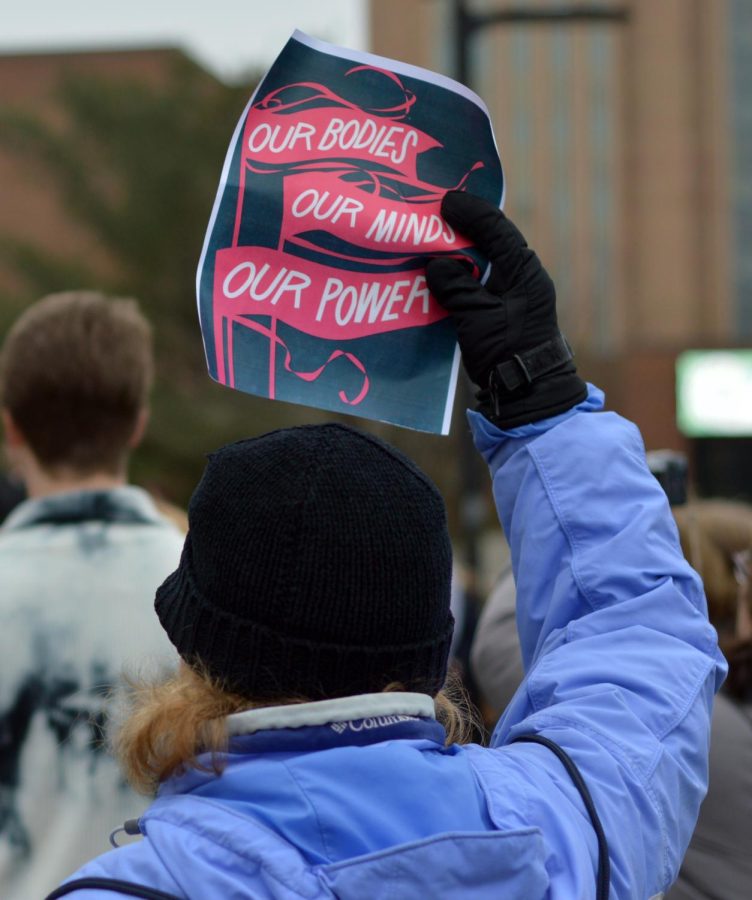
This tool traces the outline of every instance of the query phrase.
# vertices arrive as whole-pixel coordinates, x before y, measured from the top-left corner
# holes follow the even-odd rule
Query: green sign
[[[680,431],[688,437],[733,437],[752,436],[752,350],[694,350],[681,353],[676,364],[677,409],[677,424]]]

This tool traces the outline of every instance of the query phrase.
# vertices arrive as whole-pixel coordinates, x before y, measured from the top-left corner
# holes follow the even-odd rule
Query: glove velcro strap
[[[519,354],[515,354],[513,358],[497,365],[492,369],[489,379],[489,389],[498,415],[500,403],[510,395],[531,384],[573,359],[573,353],[564,336],[559,332],[555,337],[537,346]]]

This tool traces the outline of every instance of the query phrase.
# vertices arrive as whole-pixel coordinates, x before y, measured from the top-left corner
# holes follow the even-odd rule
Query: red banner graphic
[[[295,370],[290,350],[277,333],[277,321],[281,321],[301,331],[321,338],[347,340],[402,329],[427,325],[445,318],[447,314],[430,296],[423,273],[363,273],[340,271],[335,275],[330,267],[292,257],[276,249],[240,247],[221,250],[216,255],[214,290],[214,328],[218,381],[234,386],[233,327],[237,325],[261,333],[270,340],[270,397],[274,397],[276,348],[283,349],[285,370],[307,381],[315,380],[334,359],[344,357],[363,373],[363,386],[355,398],[348,398],[342,391],[339,398],[350,405],[360,402],[368,391],[368,378],[361,362],[351,353],[336,349],[313,373]],[[268,328],[249,317],[261,315],[272,317]]]
[[[283,115],[273,110],[265,111],[255,109],[246,122],[243,141],[243,161],[284,164],[298,162],[342,158],[368,160],[396,169],[408,176],[417,177],[417,158],[420,153],[442,146],[436,140],[409,125],[375,117],[358,110],[336,110],[319,108]]]
[[[440,199],[416,207],[369,194],[334,174],[322,171],[288,176],[284,181],[284,205],[282,231],[289,239],[304,232],[324,230],[355,246],[377,251],[397,251],[409,257],[419,254],[444,253],[468,248],[472,245],[448,225],[440,215]],[[365,256],[371,263],[378,260]]]

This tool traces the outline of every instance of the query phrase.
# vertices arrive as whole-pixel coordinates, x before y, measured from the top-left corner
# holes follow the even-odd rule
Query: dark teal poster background
[[[243,115],[230,146],[197,277],[199,314],[210,375],[216,380],[246,392],[445,434],[457,365],[455,333],[447,318],[417,324],[415,314],[406,328],[383,322],[383,310],[371,333],[343,326],[337,334],[311,333],[322,288],[316,279],[325,270],[346,284],[421,278],[427,259],[439,253],[470,255],[481,273],[486,263],[468,247],[385,240],[381,246],[368,239],[365,228],[348,232],[325,221],[315,225],[289,216],[290,184],[315,186],[336,180],[342,191],[361,205],[366,224],[380,205],[422,218],[438,213],[441,198],[448,189],[466,189],[499,205],[503,194],[503,176],[488,116],[480,101],[463,87],[440,76],[394,62],[325,45],[296,33],[268,72]],[[294,153],[252,152],[248,137],[255,122],[275,122],[277,146],[282,146],[290,127],[302,120],[324,123],[334,118],[344,122],[370,122],[361,141],[393,125],[393,142],[375,140],[367,149],[336,145],[325,155],[320,154],[322,125],[313,140],[299,140]],[[255,283],[257,297],[273,282],[274,270],[261,268],[270,251],[283,259],[286,267],[311,275],[313,282],[301,301],[311,309],[293,309],[289,298],[275,306],[252,302],[240,292],[246,272],[263,274]],[[222,269],[222,253],[231,248],[249,261],[231,276]],[[400,159],[407,131],[420,135],[421,147],[413,161]],[[223,285],[239,286],[237,299],[220,296]]]

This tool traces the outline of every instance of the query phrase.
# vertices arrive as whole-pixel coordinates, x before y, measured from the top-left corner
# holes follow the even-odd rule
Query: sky
[[[221,77],[230,80],[241,76],[243,72],[266,69],[277,55],[292,31],[297,28],[322,39],[358,49],[367,49],[367,0],[209,0],[128,0],[124,3],[98,0],[31,0],[22,3],[0,0],[0,53],[109,46],[178,45]]]

